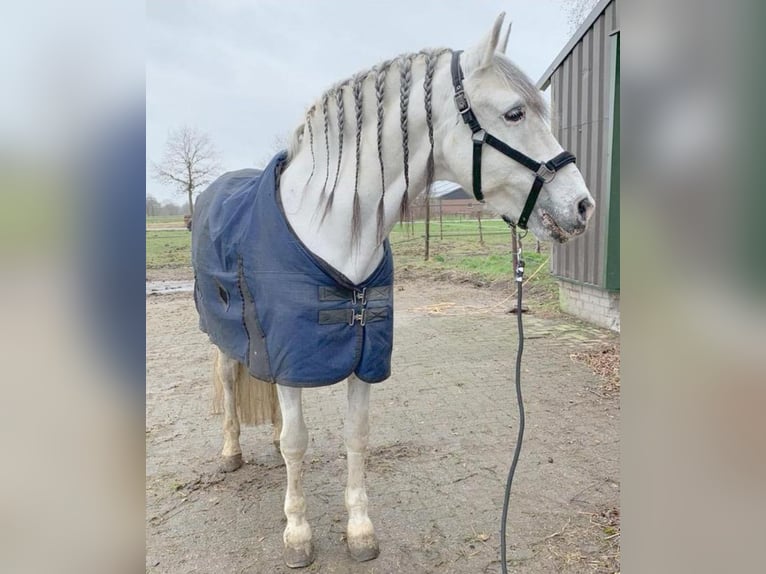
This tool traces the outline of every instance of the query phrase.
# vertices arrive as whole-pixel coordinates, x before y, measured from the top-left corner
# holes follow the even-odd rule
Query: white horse
[[[384,241],[403,211],[435,179],[454,181],[484,198],[491,207],[514,222],[527,226],[539,239],[563,242],[583,232],[595,205],[581,175],[551,133],[544,100],[529,79],[504,56],[508,32],[501,39],[502,13],[485,39],[472,49],[456,55],[450,50],[430,50],[398,56],[333,86],[308,109],[305,120],[295,131],[279,181],[284,216],[299,239],[308,250],[358,286],[377,269],[384,255]],[[306,506],[302,485],[302,463],[309,439],[302,411],[302,387],[257,382],[249,375],[245,366],[219,349],[214,372],[224,412],[223,469],[231,471],[241,466],[240,423],[271,422],[288,471],[285,503],[284,558],[289,567],[304,567],[313,562],[312,531],[306,519]],[[348,467],[345,501],[348,513],[347,542],[351,556],[360,561],[376,558],[379,551],[375,531],[368,515],[368,499],[365,488],[365,456],[368,443],[368,405],[371,385],[352,375],[348,379],[348,408],[345,427]],[[540,196],[531,208],[524,210],[531,189]],[[474,172],[478,152],[479,174]]]

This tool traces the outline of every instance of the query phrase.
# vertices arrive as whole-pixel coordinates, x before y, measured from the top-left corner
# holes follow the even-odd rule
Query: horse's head
[[[544,164],[564,151],[550,130],[547,107],[540,93],[528,78],[502,54],[508,36],[501,40],[500,35],[504,14],[500,14],[488,36],[478,45],[460,56],[460,64],[464,75],[463,84],[467,100],[482,130],[534,161]],[[540,239],[552,239],[562,243],[585,231],[587,223],[596,206],[577,167],[571,162],[553,172],[543,169],[544,181],[539,196],[529,217],[528,227]],[[533,168],[509,157],[486,143],[482,146],[481,169],[481,190],[491,208],[515,221],[519,220],[535,179]],[[466,190],[474,190],[472,132],[462,120],[453,104],[453,113],[444,114],[446,118],[438,127],[443,144],[442,155],[446,167]],[[473,138],[481,138],[483,133],[479,132]]]

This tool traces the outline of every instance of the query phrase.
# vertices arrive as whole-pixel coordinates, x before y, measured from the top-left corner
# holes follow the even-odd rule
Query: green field
[[[397,265],[426,272],[454,270],[474,275],[477,280],[491,282],[508,278],[511,269],[510,246],[511,238],[510,231],[504,223],[498,220],[482,221],[482,233],[480,237],[478,224],[475,220],[461,221],[445,221],[441,228],[437,221],[431,225],[431,238],[429,250],[429,260],[425,262],[425,226],[423,222],[415,223],[414,230],[409,226],[397,225],[391,233],[390,238],[397,261]]]
[[[483,242],[480,238],[477,220],[445,219],[441,229],[438,222],[432,223],[429,261],[425,261],[425,224],[417,221],[414,225],[397,224],[389,235],[395,259],[397,277],[401,279],[431,279],[440,281],[469,283],[480,286],[510,287],[513,281],[510,231],[501,220],[482,221]],[[535,253],[535,241],[530,234],[523,243],[527,278],[537,271],[525,288],[526,305],[553,311],[557,306],[558,287],[549,272],[550,245],[542,244],[541,253]],[[177,230],[155,230],[148,228],[146,234],[146,255],[147,269],[189,268],[190,264],[190,233],[182,227]],[[152,223],[152,227],[182,222],[182,217],[168,218],[147,218],[147,224]]]
[[[509,288],[513,282],[513,272],[510,231],[504,222],[497,220],[482,221],[483,242],[480,238],[477,221],[471,220],[461,222],[444,220],[442,240],[440,236],[438,221],[431,226],[430,256],[427,262],[424,258],[424,223],[415,224],[414,235],[407,226],[396,225],[390,236],[395,258],[398,277],[429,278],[437,280],[474,284],[478,286]],[[531,280],[525,285],[525,306],[556,313],[558,309],[558,285],[550,273],[550,245],[543,243],[539,254],[535,252],[536,242],[531,234],[523,242],[526,278]]]
[[[183,216],[176,215],[174,216],[146,216],[146,230],[155,229],[161,229],[174,228],[183,229],[185,228]]]
[[[160,231],[146,230],[146,269],[188,267],[191,265],[190,257],[191,241],[191,233],[184,228],[177,230],[166,230]]]

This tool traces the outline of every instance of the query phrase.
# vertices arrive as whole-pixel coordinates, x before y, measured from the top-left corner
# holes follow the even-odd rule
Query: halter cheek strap
[[[481,126],[469,103],[462,81],[464,77],[459,60],[461,51],[452,52],[451,69],[452,80],[454,91],[454,99],[457,109],[463,120],[472,131],[473,151],[473,193],[478,202],[484,202],[484,196],[481,187],[481,162],[483,145],[487,144],[503,154],[530,169],[536,175],[533,184],[519,219],[516,225],[525,230],[543,184],[548,183],[554,179],[557,171],[566,165],[575,162],[575,156],[566,150],[562,152],[547,162],[538,162],[488,133]]]

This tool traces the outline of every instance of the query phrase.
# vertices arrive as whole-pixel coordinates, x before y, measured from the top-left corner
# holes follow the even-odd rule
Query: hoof
[[[361,562],[372,560],[378,557],[379,553],[379,546],[376,538],[365,537],[365,539],[356,542],[349,539],[348,542],[348,549],[349,553],[354,560]]]
[[[309,543],[300,548],[285,547],[284,552],[284,560],[286,565],[290,568],[302,568],[308,566],[313,563],[314,559],[313,545]]]
[[[219,471],[226,473],[235,471],[241,467],[243,462],[242,459],[242,453],[234,455],[228,456],[224,456],[219,467]]]

